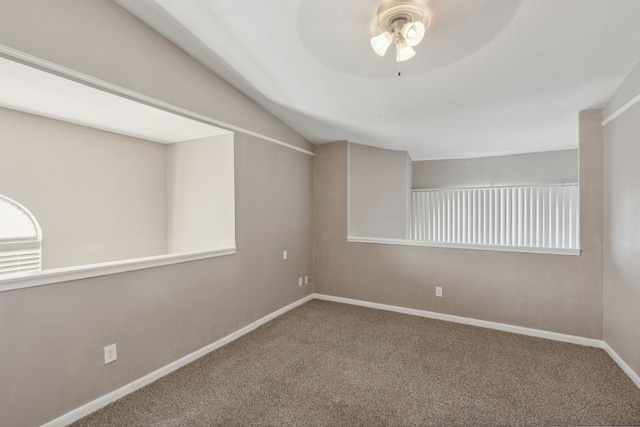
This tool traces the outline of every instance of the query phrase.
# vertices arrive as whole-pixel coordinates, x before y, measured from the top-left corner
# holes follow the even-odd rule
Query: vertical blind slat
[[[417,240],[454,243],[579,249],[579,184],[559,184],[555,185],[477,189],[434,190],[412,190],[410,213],[410,238]]]

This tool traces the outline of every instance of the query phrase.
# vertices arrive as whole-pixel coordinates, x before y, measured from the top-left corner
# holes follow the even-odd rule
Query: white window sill
[[[81,279],[162,266],[235,254],[236,247],[230,247],[209,251],[162,255],[101,263],[52,269],[5,277],[0,279],[0,292],[45,285],[73,280]]]
[[[367,243],[392,245],[413,246],[461,249],[490,251],[513,252],[530,253],[560,255],[566,255],[579,256],[582,250],[578,249],[544,248],[517,246],[460,244],[454,243],[433,242],[403,239],[382,238],[353,236],[348,236],[347,241],[351,243]]]

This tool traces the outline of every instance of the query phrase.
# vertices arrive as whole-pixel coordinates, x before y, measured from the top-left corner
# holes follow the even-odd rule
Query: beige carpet
[[[640,425],[640,391],[603,350],[440,321],[335,303],[313,300],[226,346],[77,422],[73,426],[237,426],[260,425],[287,426],[397,426]]]

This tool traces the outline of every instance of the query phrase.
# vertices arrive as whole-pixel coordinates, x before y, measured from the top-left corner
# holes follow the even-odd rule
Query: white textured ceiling
[[[0,57],[0,107],[12,109],[111,132],[162,143],[173,143],[229,133],[230,131],[206,124],[106,92],[67,79],[23,64]]]
[[[374,31],[375,12],[382,0],[115,0],[314,143],[344,140],[391,149],[408,150],[413,159],[457,158],[577,148],[577,115],[580,110],[602,107],[640,58],[640,0],[430,0],[434,20],[414,58],[401,64],[402,76],[397,75],[398,66],[390,52],[382,59],[370,49],[369,40]]]

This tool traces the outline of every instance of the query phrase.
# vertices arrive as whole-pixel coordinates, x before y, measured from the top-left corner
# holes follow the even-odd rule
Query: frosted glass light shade
[[[425,34],[425,27],[423,23],[418,21],[416,22],[408,23],[404,25],[401,31],[403,37],[408,46],[415,46],[420,43],[423,38]]]
[[[384,32],[379,35],[371,38],[371,45],[376,54],[380,56],[384,56],[388,47],[392,44],[393,36],[388,32]]]
[[[409,46],[406,42],[402,42],[397,44],[396,60],[397,62],[401,62],[409,59],[413,57],[416,53],[414,49]]]

